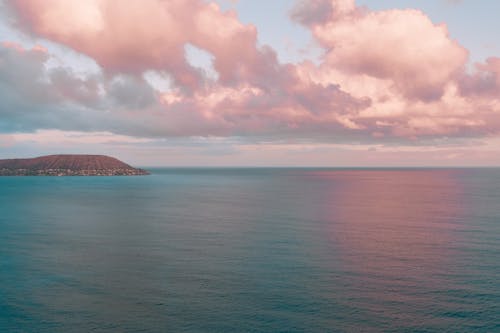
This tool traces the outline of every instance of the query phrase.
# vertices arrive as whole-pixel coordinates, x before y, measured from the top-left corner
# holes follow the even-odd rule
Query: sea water
[[[217,169],[153,169],[151,176],[117,177],[0,177],[0,332],[500,332],[500,169]]]

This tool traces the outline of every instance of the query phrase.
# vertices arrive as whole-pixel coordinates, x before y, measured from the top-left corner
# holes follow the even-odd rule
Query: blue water
[[[423,332],[500,332],[500,169],[156,169],[151,176],[123,177],[0,177],[0,332]]]

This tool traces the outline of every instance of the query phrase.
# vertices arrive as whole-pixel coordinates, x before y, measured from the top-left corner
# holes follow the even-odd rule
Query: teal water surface
[[[500,169],[202,169],[154,169],[151,176],[123,177],[0,177],[0,332],[500,332]]]

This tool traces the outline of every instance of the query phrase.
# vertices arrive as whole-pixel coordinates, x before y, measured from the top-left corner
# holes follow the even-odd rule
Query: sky
[[[109,154],[136,166],[367,166],[500,166],[500,23],[494,15],[500,11],[500,2],[488,0],[265,0],[153,0],[131,1],[99,0],[0,0],[0,158],[30,157],[62,153]]]

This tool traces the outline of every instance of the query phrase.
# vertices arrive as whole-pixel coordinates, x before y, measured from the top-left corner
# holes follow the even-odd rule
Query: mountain
[[[134,168],[127,164],[115,158],[102,155],[50,155],[35,158],[23,159],[6,159],[0,160],[0,176],[23,176],[27,175],[52,176],[103,176],[126,175],[145,175],[149,174],[147,171]]]

